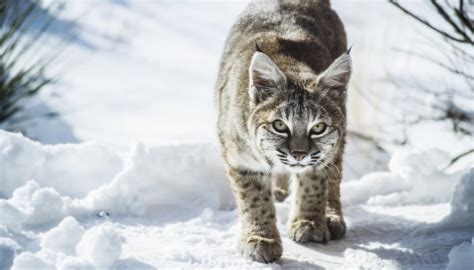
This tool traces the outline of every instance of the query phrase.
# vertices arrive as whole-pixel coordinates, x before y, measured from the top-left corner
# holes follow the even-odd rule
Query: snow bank
[[[189,211],[199,209],[197,213],[204,207],[215,209],[227,208],[233,204],[233,198],[225,175],[223,166],[216,147],[210,144],[154,147],[148,148],[139,143],[132,152],[125,165],[124,169],[113,179],[111,183],[91,192],[84,201],[84,206],[93,209],[103,209],[112,214],[147,216],[157,216],[162,208],[171,206]]]
[[[474,168],[471,168],[468,173],[467,173],[462,177],[453,194],[451,202],[451,210],[450,219],[456,219],[459,217],[464,218],[465,222],[462,223],[474,226]]]
[[[80,217],[89,213],[105,212],[114,215],[157,216],[168,206],[186,210],[191,214],[198,214],[203,208],[222,209],[233,206],[233,199],[216,146],[208,144],[150,147],[139,144],[131,151],[121,169],[116,167],[123,165],[117,153],[106,151],[104,147],[95,144],[63,145],[46,146],[31,141],[21,135],[0,131],[0,151],[2,162],[0,194],[12,194],[9,200],[0,199],[0,224],[16,231],[23,226],[32,226],[57,222],[69,215]],[[115,176],[111,175],[116,170]]]
[[[449,263],[446,270],[457,270],[474,269],[474,237],[471,242],[472,243],[466,242],[454,247],[449,253],[448,258],[449,256]]]
[[[18,187],[22,186],[30,180],[34,180],[44,187],[52,187],[61,194],[69,196],[82,197],[86,195],[91,190],[109,182],[122,166],[122,162],[118,154],[112,152],[104,147],[94,143],[72,144],[68,144],[57,146],[42,145],[39,143],[27,139],[20,134],[15,134],[0,130],[0,155],[1,159],[0,168],[0,198],[9,198]]]
[[[447,153],[438,149],[432,149],[428,150],[402,150],[395,153],[389,163],[390,172],[378,172],[369,174],[356,181],[346,182],[342,184],[342,192],[343,204],[348,205],[363,204],[392,206],[412,204],[432,204],[448,202],[453,194],[454,188],[463,173],[461,172],[449,174],[442,170],[448,165],[450,159]]]
[[[121,253],[121,237],[108,227],[95,227],[87,231],[74,218],[92,217],[101,212],[114,218],[121,216],[137,216],[156,217],[175,214],[180,216],[197,214],[207,207],[211,209],[224,209],[233,206],[234,200],[216,147],[208,144],[154,147],[146,147],[140,143],[126,156],[125,163],[120,159],[118,153],[114,153],[97,144],[59,145],[50,146],[38,144],[18,134],[0,131],[0,157],[1,161],[0,194],[5,199],[0,199],[0,228],[4,231],[5,239],[10,242],[0,241],[0,250],[5,268],[22,269],[34,267],[64,269],[107,268],[116,263]],[[28,245],[36,241],[34,232],[32,238],[20,244],[16,242],[26,230],[53,226],[59,224],[42,235],[38,247]]]
[[[106,151],[102,146],[91,144],[44,146],[30,141],[20,135],[2,132],[0,139],[1,177],[0,193],[10,196],[0,200],[0,254],[3,258],[0,267],[17,269],[33,268],[56,269],[104,269],[127,264],[138,266],[133,260],[127,261],[127,253],[123,254],[122,232],[119,226],[108,221],[104,224],[88,223],[99,213],[118,222],[124,217],[157,218],[172,216],[182,222],[192,216],[197,217],[188,223],[184,222],[173,223],[159,228],[157,242],[149,243],[150,248],[174,241],[184,235],[183,241],[190,245],[200,242],[198,251],[206,260],[195,258],[178,244],[162,247],[163,260],[174,261],[189,260],[193,263],[206,265],[214,259],[205,247],[213,246],[216,253],[241,261],[232,246],[238,222],[237,212],[216,211],[233,207],[234,201],[217,148],[210,144],[202,144],[148,147],[139,143],[126,156],[123,163],[116,153]],[[368,174],[358,181],[344,182],[342,188],[345,205],[363,204],[391,206],[451,202],[452,213],[438,224],[462,226],[469,228],[473,227],[474,168],[461,178],[461,172],[449,174],[443,172],[448,155],[438,150],[412,151],[396,152],[389,164],[390,171]],[[354,247],[343,255],[347,263],[360,256],[360,266],[370,261],[378,265],[390,266],[393,262],[380,258],[376,251],[371,254]],[[40,158],[40,163],[46,167],[40,172],[26,168],[32,161],[26,152],[38,152],[43,157],[67,158],[69,162],[48,162]],[[51,172],[68,171],[75,172],[77,163],[88,170],[86,178],[69,177],[69,173],[57,174]],[[277,207],[279,217],[287,217],[289,205],[280,203]],[[216,232],[220,238],[207,240],[203,235]],[[83,151],[103,156],[99,159],[85,157]],[[195,228],[193,222],[197,222],[208,229]],[[90,187],[75,190],[83,182]],[[226,249],[218,245],[218,241],[225,241]],[[461,251],[452,250],[455,259]],[[444,257],[451,248],[456,242],[447,247]],[[409,236],[411,228],[404,233]],[[100,184],[90,183],[97,180]]]
[[[474,227],[474,168],[472,168],[465,174],[464,174],[459,182],[456,186],[450,202],[451,210],[450,214],[439,223],[435,225],[433,229],[467,229],[472,232]]]
[[[71,215],[79,218],[88,213],[97,213],[101,211],[114,216],[160,216],[164,210],[173,207],[194,215],[199,213],[203,208],[222,209],[233,207],[234,201],[216,145],[205,144],[148,147],[138,143],[127,156],[124,163],[118,158],[118,154],[107,151],[104,147],[94,144],[64,145],[46,146],[31,141],[21,135],[0,131],[0,150],[2,161],[2,173],[0,194],[12,194],[10,200],[0,200],[1,225],[17,230],[24,226],[32,226],[58,222],[65,217]],[[389,164],[390,172],[369,173],[358,181],[343,182],[342,187],[342,197],[346,206],[356,204],[383,205],[430,204],[448,202],[460,177],[461,173],[446,174],[443,169],[449,161],[448,154],[440,150],[406,150],[395,153]],[[33,169],[20,170],[16,168],[30,168],[25,164],[34,164]],[[77,175],[78,167],[86,170]],[[115,171],[115,176],[111,175]]]

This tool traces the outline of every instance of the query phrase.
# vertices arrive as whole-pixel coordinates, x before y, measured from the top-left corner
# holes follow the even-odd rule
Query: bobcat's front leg
[[[327,181],[325,177],[319,175],[315,169],[309,172],[298,174],[296,177],[296,187],[295,194],[289,221],[288,222],[288,233],[290,238],[298,242],[326,242],[330,240],[330,234],[327,225],[326,216],[327,194]]]
[[[241,250],[244,256],[259,262],[269,263],[279,259],[282,255],[282,247],[281,240],[276,225],[276,216],[271,194],[271,183],[269,177],[262,173],[236,170],[230,168],[229,174],[234,192],[240,212],[240,218],[242,223]]]

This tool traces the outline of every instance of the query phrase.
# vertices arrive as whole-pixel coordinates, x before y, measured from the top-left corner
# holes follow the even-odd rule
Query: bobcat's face
[[[268,108],[263,107],[255,111],[255,119],[258,123],[255,139],[259,150],[274,164],[281,164],[290,172],[298,173],[314,166],[321,168],[331,161],[336,153],[338,140],[341,136],[345,122],[342,114],[338,115],[341,111],[339,105],[324,98],[319,103],[317,94],[309,92],[300,86],[288,87],[286,94],[276,98]],[[325,105],[335,107],[326,110]]]
[[[266,160],[274,166],[281,165],[288,171],[295,173],[299,173],[313,167],[321,169],[328,165],[338,152],[338,143],[344,134],[345,126],[345,92],[347,80],[343,85],[339,84],[341,78],[334,78],[342,74],[332,70],[333,66],[342,56],[336,60],[322,75],[310,83],[297,83],[289,81],[273,62],[265,55],[261,53],[255,53],[250,70],[250,95],[255,106],[248,123],[249,130],[253,132],[256,147],[265,156]],[[263,64],[270,65],[270,73],[264,73],[266,66],[257,61],[264,61]]]

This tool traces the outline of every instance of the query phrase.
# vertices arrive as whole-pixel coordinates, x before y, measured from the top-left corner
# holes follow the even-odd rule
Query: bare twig
[[[458,18],[462,23],[464,25],[473,33],[474,33],[474,27],[473,20],[468,18],[466,15],[468,13],[465,13],[464,8],[464,0],[461,0],[459,4],[459,8],[454,8],[456,15]]]
[[[416,56],[422,59],[426,60],[435,64],[451,72],[465,77],[474,80],[474,75],[468,74],[460,70],[456,67],[456,68],[451,67],[443,63],[428,56],[409,50],[395,48],[396,51],[402,52],[407,54],[410,55]]]
[[[462,35],[462,38],[457,37],[450,34],[432,25],[431,23],[410,11],[401,5],[395,0],[388,0],[389,3],[395,6],[408,15],[422,24],[436,32],[444,37],[460,43],[463,43],[474,44],[474,42],[471,38],[467,37],[467,39],[465,35]]]
[[[448,169],[450,167],[458,161],[466,156],[471,154],[474,153],[474,149],[470,149],[466,151],[461,153],[452,159],[451,160],[449,164],[444,168],[444,170]]]
[[[438,4],[435,0],[431,0],[432,5],[435,7],[438,13],[439,14],[444,18],[446,22],[452,26],[455,31],[456,32],[464,38],[465,40],[470,41],[470,43],[474,44],[474,43],[470,37],[454,22],[450,15],[446,12],[442,6]]]

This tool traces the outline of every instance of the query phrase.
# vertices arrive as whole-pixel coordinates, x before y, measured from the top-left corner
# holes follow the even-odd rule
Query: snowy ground
[[[60,112],[60,118],[39,118],[23,123],[22,128],[39,144],[17,134],[0,131],[0,269],[7,269],[14,263],[14,269],[98,269],[102,268],[133,269],[214,267],[219,268],[382,268],[469,269],[474,267],[474,171],[472,158],[447,172],[443,170],[451,156],[473,144],[472,139],[450,138],[442,135],[446,128],[409,130],[420,150],[401,149],[383,164],[364,166],[375,158],[370,151],[358,156],[350,155],[361,150],[349,148],[343,190],[344,209],[349,228],[346,238],[324,245],[298,245],[285,237],[285,223],[289,207],[288,202],[277,204],[278,220],[284,247],[283,258],[275,264],[263,265],[242,259],[236,251],[239,226],[238,217],[215,142],[213,88],[219,58],[227,32],[237,15],[246,5],[246,1],[69,1],[59,23],[76,36],[68,41],[66,51],[50,72],[61,75],[61,82],[41,95],[31,112],[53,109]],[[407,74],[418,71],[417,61],[409,57],[392,54],[393,47],[406,48],[412,45],[409,38],[418,35],[406,17],[384,3],[335,1],[334,5],[345,23],[353,49],[355,69],[349,107],[350,126],[368,131],[383,122],[383,117],[373,111],[358,94],[361,89],[378,88],[377,81],[387,73]],[[51,44],[64,43],[63,31],[57,30],[47,37]],[[387,168],[382,171],[365,174],[375,168]]]
[[[357,181],[345,182],[342,187],[348,230],[345,239],[327,244],[299,245],[286,238],[284,225],[288,215],[289,201],[277,204],[278,224],[283,237],[284,257],[275,264],[265,265],[245,260],[238,255],[236,248],[239,227],[238,214],[215,147],[208,144],[150,147],[138,143],[122,160],[120,155],[97,144],[42,145],[17,134],[0,132],[2,196],[7,199],[0,200],[0,248],[3,268],[8,268],[13,261],[13,269],[46,268],[75,269],[79,267],[148,269],[181,267],[258,268],[354,268],[363,267],[372,269],[413,267],[431,269],[466,263],[472,267],[474,215],[474,169],[446,173],[442,171],[448,161],[448,154],[440,150],[396,152],[389,165],[391,171],[370,174]]]

